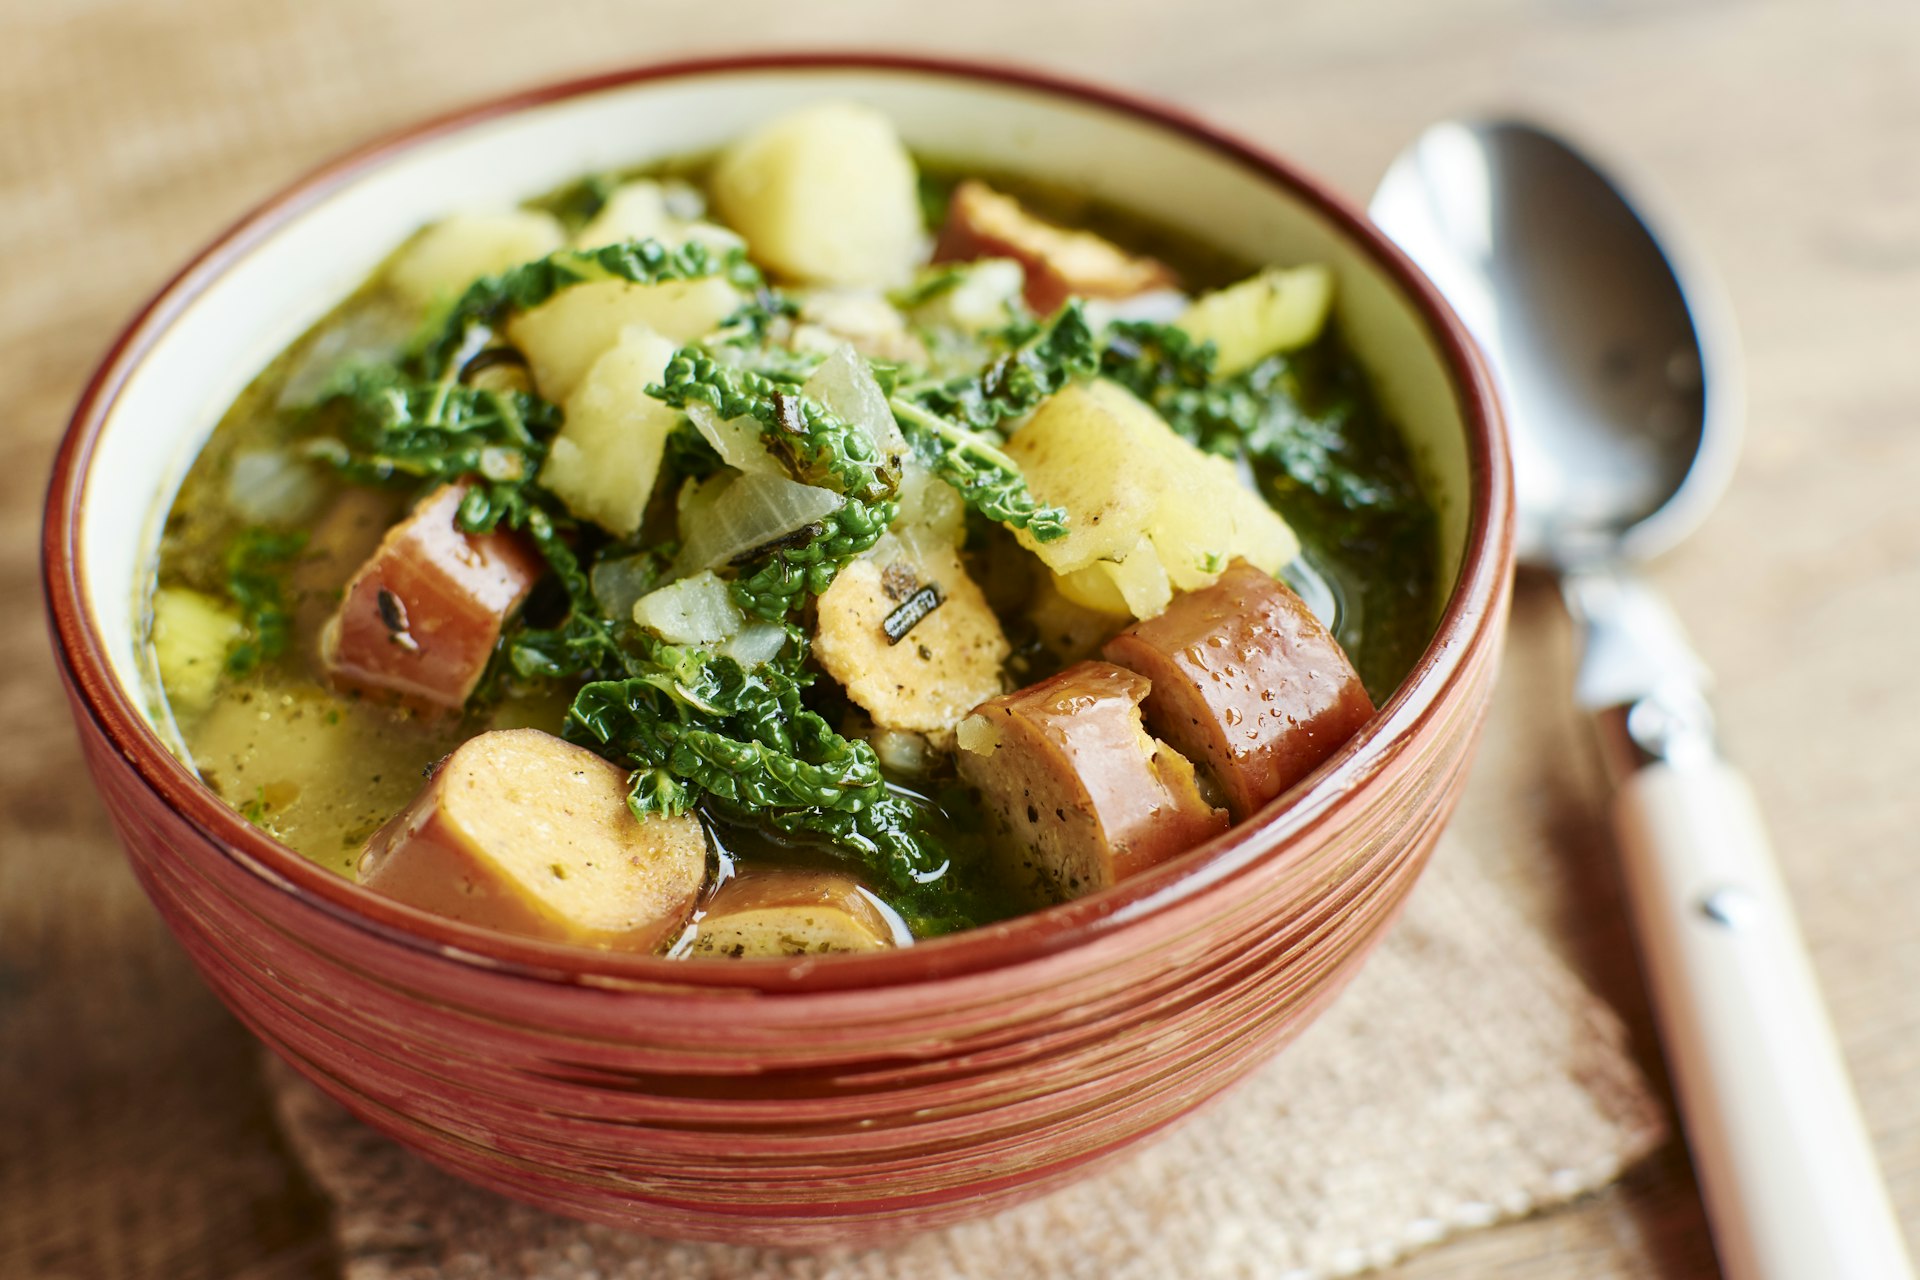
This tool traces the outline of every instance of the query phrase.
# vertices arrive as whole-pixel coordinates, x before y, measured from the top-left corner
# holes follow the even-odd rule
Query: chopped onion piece
[[[724,419],[709,405],[696,401],[688,405],[687,416],[697,431],[715,450],[726,464],[749,474],[785,474],[784,467],[766,450],[760,424],[750,417]]]
[[[884,393],[866,363],[851,346],[843,343],[815,370],[801,389],[802,393],[860,430],[874,443],[882,458],[898,460],[906,456],[907,446]]]
[[[747,623],[720,647],[719,652],[724,656],[732,658],[744,668],[750,669],[776,658],[788,640],[786,629],[778,623],[755,620]]]
[[[710,572],[704,572],[642,596],[631,608],[635,624],[654,632],[672,644],[713,644],[727,639],[739,630],[744,620],[727,584]]]
[[[676,499],[676,528],[683,546],[687,540],[690,530],[696,527],[738,477],[737,473],[722,469],[703,479],[689,478],[683,482]]]
[[[684,574],[714,569],[810,525],[844,505],[845,498],[826,489],[805,485],[776,474],[742,474],[724,487],[710,504],[697,502],[705,496],[706,485],[694,495],[697,504],[692,511],[683,505],[683,545],[675,568]]]
[[[289,524],[303,521],[313,516],[327,496],[326,482],[308,462],[281,449],[242,450],[233,455],[227,481],[226,494],[229,505],[251,524]]]

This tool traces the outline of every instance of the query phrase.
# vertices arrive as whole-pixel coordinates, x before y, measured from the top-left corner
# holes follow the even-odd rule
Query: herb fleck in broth
[[[349,364],[405,360],[441,322],[409,307],[377,275],[260,374],[227,413],[190,471],[169,516],[159,556],[158,583],[246,606],[226,673],[203,709],[173,701],[185,744],[207,783],[252,822],[321,865],[351,877],[370,837],[413,800],[438,760],[484,730],[529,727],[568,734],[605,754],[692,751],[660,742],[652,714],[612,700],[576,703],[578,645],[603,642],[566,631],[583,592],[612,592],[620,610],[673,577],[671,550],[683,536],[689,497],[723,468],[711,435],[683,423],[666,438],[663,480],[631,533],[613,536],[584,522],[558,531],[544,549],[581,564],[577,588],[550,578],[534,590],[471,701],[459,712],[436,713],[334,688],[319,677],[321,632],[352,578],[423,486],[312,446],[345,433],[337,407],[313,408]],[[1430,633],[1437,602],[1435,523],[1402,440],[1377,407],[1357,362],[1332,330],[1303,351],[1265,361],[1228,395],[1181,382],[1181,353],[1154,346],[1165,326],[1116,327],[1101,339],[1101,371],[1139,394],[1192,443],[1238,457],[1299,538],[1302,554],[1287,576],[1338,609],[1331,629],[1378,701],[1405,675]],[[875,739],[887,788],[884,819],[767,819],[777,789],[770,781],[726,791],[748,759],[706,772],[690,802],[709,830],[708,896],[737,868],[852,869],[925,935],[1028,911],[1056,893],[1031,864],[1006,859],[948,757],[884,732],[829,678],[802,687],[766,692],[813,730]],[[1047,574],[987,504],[964,515],[960,560],[1006,628],[1005,687],[1047,677],[1086,649],[1086,634],[1065,645],[1031,610],[1032,591]],[[1194,293],[1246,277],[1249,265],[1071,193],[1001,174],[987,181],[1066,226],[1087,229],[1171,265]],[[682,376],[689,413],[728,386],[737,397],[775,387],[770,433],[780,430],[780,388],[796,388],[816,364],[767,350],[756,357],[764,385],[719,367]],[[781,576],[810,561],[776,559],[772,595],[733,590],[746,624],[806,625],[809,594]],[[893,360],[873,363],[886,394],[919,387],[902,423],[975,412],[932,388],[938,378]],[[531,203],[576,233],[634,173],[588,180]],[[521,530],[517,464],[494,451],[476,465],[502,469],[478,485],[480,515]],[[861,860],[848,847],[898,839],[939,874],[886,880]],[[850,502],[790,537],[858,543],[876,536]],[[698,205],[709,169],[707,160],[656,167],[671,202]],[[679,805],[688,777],[639,768],[635,804]],[[940,209],[966,173],[923,162],[920,195]],[[952,608],[941,594],[919,598],[907,631]],[[1001,439],[993,414],[1023,422],[1033,406],[987,407],[983,439]],[[824,484],[828,465],[800,450],[791,464],[804,481]],[[723,679],[700,697],[736,697],[723,666],[685,675],[688,681]],[[526,366],[493,360],[489,377],[523,392]],[[496,353],[509,326],[488,315],[471,332]],[[750,324],[794,325],[792,304],[777,301]],[[973,466],[999,467],[999,448],[975,449]],[[881,530],[891,521],[895,495],[875,509]],[[406,615],[381,602],[397,636]],[[552,427],[529,421],[541,450]],[[259,642],[283,626],[284,648]],[[1033,323],[1027,341],[1040,344],[1049,331]],[[250,538],[259,555],[235,558]]]

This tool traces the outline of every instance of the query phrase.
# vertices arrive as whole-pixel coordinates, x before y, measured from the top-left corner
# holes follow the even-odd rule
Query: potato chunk
[[[887,537],[872,554],[845,567],[819,600],[815,657],[879,728],[937,734],[948,733],[969,709],[1002,689],[1000,672],[1010,650],[998,620],[951,545],[929,540]],[[930,605],[932,610],[903,630],[911,616]]]
[[[408,302],[419,309],[453,301],[477,279],[547,255],[563,246],[565,236],[558,222],[549,214],[517,210],[490,214],[456,214],[426,228],[396,256],[387,272],[388,283]]]
[[[1227,288],[1205,295],[1193,303],[1176,324],[1197,342],[1213,341],[1217,350],[1216,371],[1225,377],[1240,373],[1273,354],[1293,350],[1313,342],[1323,330],[1331,308],[1334,280],[1329,267],[1312,264],[1293,268],[1270,268]]]
[[[1021,468],[1036,500],[1068,510],[1068,536],[1043,544],[1021,530],[1019,540],[1062,579],[1062,591],[1081,605],[1148,616],[1164,607],[1173,589],[1190,590],[1211,582],[1230,559],[1238,555],[1272,572],[1297,555],[1298,543],[1288,526],[1259,496],[1244,485],[1232,465],[1187,443],[1149,406],[1115,383],[1098,380],[1065,388],[1047,400],[1010,440],[1005,450]],[[1144,541],[1154,555],[1135,566],[1127,563]]]
[[[1105,644],[1104,655],[1152,681],[1143,714],[1155,733],[1210,770],[1219,783],[1236,821],[1247,817],[1300,780],[1334,752],[1374,714],[1372,702],[1340,646],[1291,588],[1239,559],[1212,586],[1178,597],[1163,615],[1131,626]]]
[[[934,254],[935,261],[966,261],[984,258],[1008,258],[1018,261],[1025,271],[1024,300],[1038,315],[1049,315],[1071,296],[1110,299],[1125,298],[1153,290],[1178,287],[1178,278],[1170,268],[1155,259],[1129,254],[1094,232],[1067,229],[1032,215],[1016,200],[978,181],[968,179],[955,188]]]
[[[691,816],[638,818],[626,807],[627,771],[582,748],[531,728],[486,732],[465,742],[442,762],[415,801],[372,836],[357,869],[360,882],[385,895],[449,918],[524,936],[626,950],[652,951],[682,932],[706,873],[706,843],[698,821]]]
[[[624,329],[617,343],[597,359],[566,401],[563,427],[553,441],[538,479],[575,514],[625,538],[639,528],[659,472],[667,436],[679,419],[679,413],[647,395],[645,388],[660,379],[677,346],[647,329]]]
[[[749,871],[725,883],[704,908],[688,954],[695,957],[758,958],[875,951],[896,947],[899,936],[886,911],[850,876],[837,872],[808,870]]]
[[[460,710],[483,674],[506,619],[517,609],[545,569],[538,554],[514,534],[471,535],[460,530],[455,519],[467,486],[455,483],[436,490],[384,535],[378,547],[346,587],[339,608],[323,629],[320,644],[321,665],[336,686],[386,695],[427,710]]]
[[[700,220],[679,206],[690,200],[697,211],[701,202],[697,190],[677,183],[671,188],[649,178],[622,184],[611,192],[599,212],[575,234],[573,244],[580,248],[597,248],[621,242],[654,239],[672,247],[698,241],[718,254],[745,247],[740,237],[717,224]]]
[[[1138,706],[1150,689],[1146,678],[1108,663],[1088,660],[1027,688],[988,701],[962,724],[956,758],[961,778],[981,792],[992,838],[1002,851],[1068,899],[1106,887],[1171,858],[1227,828],[1228,816],[1201,797],[1192,763],[1144,731]]]
[[[152,601],[153,620],[151,637],[161,681],[171,708],[181,717],[196,715],[211,705],[230,649],[246,633],[238,610],[210,596],[187,588],[163,587],[155,590]]]
[[[548,301],[507,321],[508,338],[526,357],[540,393],[549,400],[566,402],[597,359],[619,342],[624,331],[635,327],[656,333],[677,346],[708,335],[739,307],[742,295],[722,278],[711,277],[641,286],[620,281],[603,281],[566,288]]]
[[[719,217],[746,238],[753,257],[777,274],[802,283],[885,286],[903,282],[922,253],[923,231],[915,166],[888,118],[870,107],[845,102],[824,102],[783,115],[737,141],[720,156],[709,184]]]

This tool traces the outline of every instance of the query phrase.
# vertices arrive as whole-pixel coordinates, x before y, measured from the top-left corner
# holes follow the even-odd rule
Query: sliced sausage
[[[706,843],[698,821],[690,816],[636,818],[626,805],[627,771],[584,749],[532,728],[491,731],[466,741],[443,761],[416,799],[371,837],[358,866],[359,882],[389,897],[446,917],[522,936],[647,952],[675,939],[688,922],[706,872]]]
[[[885,911],[847,874],[821,870],[785,869],[746,872],[726,883],[714,894],[697,926],[690,954],[703,957],[750,958],[865,952],[896,947],[897,934]]]
[[[1163,614],[1128,627],[1104,645],[1104,656],[1150,679],[1153,688],[1142,709],[1152,731],[1213,773],[1237,822],[1292,786],[1344,744],[1375,712],[1370,698],[1340,645],[1289,587],[1245,561],[1235,559],[1213,585],[1177,596]]]
[[[1155,259],[1129,254],[1102,237],[1088,231],[1063,228],[1030,214],[1019,202],[978,181],[969,179],[955,187],[935,249],[934,261],[965,261],[982,258],[1010,258],[1020,262],[1025,272],[1025,300],[1036,314],[1048,316],[1071,296],[1120,300],[1153,290],[1179,287],[1178,278],[1170,268]]]
[[[387,533],[346,587],[339,607],[323,630],[320,643],[321,665],[336,686],[384,695],[430,710],[459,710],[482,677],[506,619],[519,607],[544,570],[542,559],[523,539],[506,532],[474,536],[459,529],[455,519],[467,486],[456,484],[438,488]]]
[[[960,726],[956,759],[961,778],[981,793],[993,842],[1062,897],[1076,897],[1111,885],[1174,856],[1227,828],[1228,816],[1201,797],[1192,763],[1144,731],[1138,706],[1150,689],[1147,679],[1109,663],[1087,660],[1026,688],[986,701]]]

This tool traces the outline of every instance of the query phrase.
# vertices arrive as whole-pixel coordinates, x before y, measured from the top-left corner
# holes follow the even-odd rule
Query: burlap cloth
[[[1111,1171],[1020,1209],[881,1249],[810,1254],[673,1242],[560,1219],[462,1184],[372,1133],[274,1059],[268,1072],[292,1146],[335,1205],[334,1228],[347,1280],[507,1280],[953,1280],[962,1276],[1009,1280],[1164,1280],[1175,1276],[1293,1280],[1358,1274],[1455,1233],[1554,1206],[1605,1184],[1664,1137],[1663,1113],[1625,1052],[1623,1028],[1510,907],[1464,843],[1444,844],[1401,919],[1348,991],[1293,1047],[1202,1114]]]

